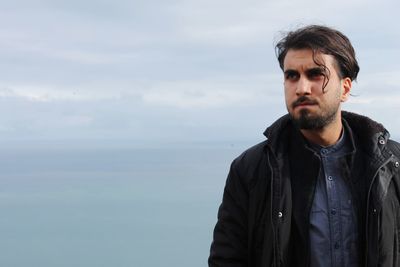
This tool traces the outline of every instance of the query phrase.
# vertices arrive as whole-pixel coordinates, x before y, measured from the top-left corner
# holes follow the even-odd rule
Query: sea
[[[132,147],[121,145],[84,145],[44,144],[29,146],[0,145],[0,266],[9,267],[162,267],[166,266],[183,267],[199,267],[206,266],[214,226],[230,164],[251,142],[205,143]]]

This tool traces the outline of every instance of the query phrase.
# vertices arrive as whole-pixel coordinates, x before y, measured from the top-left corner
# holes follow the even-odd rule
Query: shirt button
[[[335,215],[336,214],[336,210],[334,209],[332,209],[331,212],[332,215]]]
[[[331,181],[333,180],[333,177],[332,176],[328,176],[328,180]]]
[[[337,241],[334,246],[335,249],[339,249],[340,247],[339,243]]]

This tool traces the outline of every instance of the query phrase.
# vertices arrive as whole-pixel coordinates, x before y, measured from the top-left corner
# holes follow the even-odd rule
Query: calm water
[[[37,266],[42,267],[73,266],[78,267],[173,266],[198,267],[207,265],[207,258],[217,211],[230,162],[246,147],[222,146],[217,148],[212,146],[191,148],[126,149],[96,148],[84,149],[80,148],[4,149],[0,152],[0,266],[15,267]]]

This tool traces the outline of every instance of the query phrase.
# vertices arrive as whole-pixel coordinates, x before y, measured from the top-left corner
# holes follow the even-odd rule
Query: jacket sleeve
[[[218,220],[214,230],[213,241],[211,245],[210,254],[208,261],[210,267],[243,267],[248,265],[247,253],[248,213],[248,191],[247,187],[239,173],[238,162],[237,158],[232,164],[228,175],[224,191],[222,203],[219,208],[218,213]]]

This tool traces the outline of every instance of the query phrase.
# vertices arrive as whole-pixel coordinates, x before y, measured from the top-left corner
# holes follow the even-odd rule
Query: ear
[[[346,102],[349,96],[351,91],[352,83],[351,79],[348,77],[345,78],[343,78],[341,83],[342,83],[341,90],[342,88],[341,97],[341,102]]]

